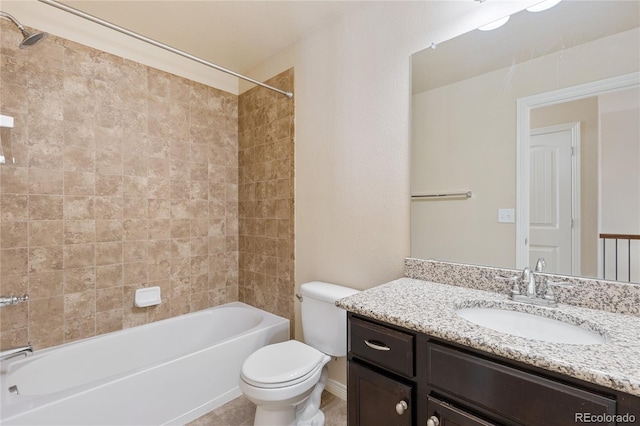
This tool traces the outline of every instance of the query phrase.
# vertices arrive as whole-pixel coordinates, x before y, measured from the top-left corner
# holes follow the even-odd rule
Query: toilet
[[[293,340],[262,347],[248,357],[242,366],[239,386],[244,395],[257,406],[254,423],[257,426],[324,426],[324,415],[320,409],[320,398],[328,378],[328,363],[332,357],[346,356],[346,311],[335,306],[335,301],[358,292],[358,290],[322,282],[311,282],[300,285],[302,325],[305,343]]]

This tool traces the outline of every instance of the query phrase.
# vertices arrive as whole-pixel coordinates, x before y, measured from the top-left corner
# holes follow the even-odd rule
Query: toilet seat
[[[295,340],[265,346],[249,356],[242,366],[241,375],[242,380],[251,385],[262,388],[279,388],[291,386],[304,381],[313,375],[325,365],[327,356],[314,348]]]

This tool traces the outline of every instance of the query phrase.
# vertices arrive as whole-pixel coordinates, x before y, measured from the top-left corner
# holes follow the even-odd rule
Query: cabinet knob
[[[405,410],[409,409],[408,408],[408,405],[406,401],[402,400],[396,404],[395,408],[398,415],[400,415],[404,414]]]
[[[427,426],[439,426],[440,424],[440,422],[437,416],[433,415],[435,416],[431,416],[427,421]]]

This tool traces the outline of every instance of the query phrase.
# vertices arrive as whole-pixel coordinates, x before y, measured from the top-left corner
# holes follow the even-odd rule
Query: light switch
[[[515,223],[515,210],[513,209],[498,209],[498,222],[501,223]]]

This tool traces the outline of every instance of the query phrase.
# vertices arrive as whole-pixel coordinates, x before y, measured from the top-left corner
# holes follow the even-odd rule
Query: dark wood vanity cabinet
[[[416,392],[414,361],[415,347],[414,334],[351,317],[348,326],[349,343],[348,384],[348,425],[387,426],[411,426],[416,424],[416,412],[415,408]]]
[[[459,426],[498,425],[563,426],[586,423],[593,425],[616,425],[615,416],[630,416],[640,423],[640,398],[453,344],[432,338],[426,335],[365,318],[349,313],[348,329],[348,426],[404,425],[437,426]],[[610,416],[600,422],[594,421],[594,416]]]

